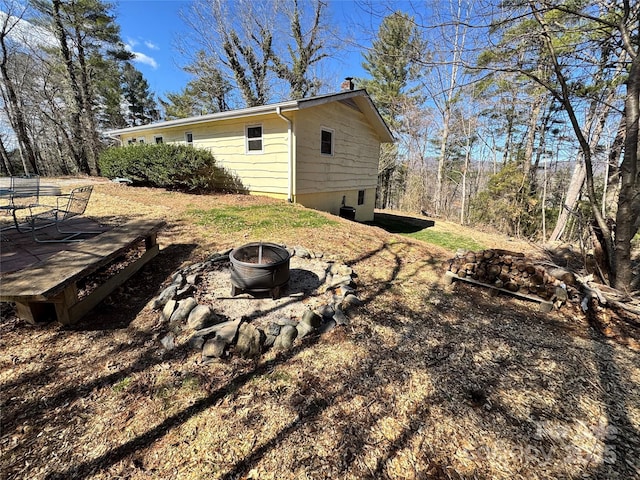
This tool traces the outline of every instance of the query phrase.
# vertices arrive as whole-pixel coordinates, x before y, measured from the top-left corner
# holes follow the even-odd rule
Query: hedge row
[[[210,152],[184,145],[160,144],[138,144],[124,147],[112,147],[103,151],[98,161],[102,175],[111,178],[129,178],[134,184],[193,192],[216,191],[233,192],[237,193],[246,191],[239,178],[217,165],[214,157]]]

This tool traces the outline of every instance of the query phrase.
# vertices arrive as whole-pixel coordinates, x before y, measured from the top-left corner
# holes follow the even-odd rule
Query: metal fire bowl
[[[230,260],[231,280],[232,285],[242,290],[257,292],[271,291],[286,284],[289,280],[290,270],[290,260],[291,254],[282,246],[271,243],[256,242],[247,244],[232,250],[229,256]]]

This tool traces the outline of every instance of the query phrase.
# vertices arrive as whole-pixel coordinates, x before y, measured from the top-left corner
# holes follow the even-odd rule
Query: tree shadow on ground
[[[404,216],[396,214],[382,213],[374,213],[374,220],[370,222],[366,222],[366,224],[379,227],[391,233],[397,233],[402,234],[413,233],[435,226],[435,221],[408,216]]]
[[[208,394],[131,437],[123,437],[90,458],[76,459],[74,464],[48,466],[46,479],[79,478],[97,473],[114,474],[110,469],[125,461],[127,470],[145,464],[135,457],[167,454],[162,448],[174,450],[195,448],[183,439],[182,427],[196,417],[202,422],[217,409],[225,409],[223,422],[213,427],[230,433],[221,442],[205,444],[212,455],[247,432],[230,429],[234,422],[260,417],[260,403],[284,404],[288,411],[277,428],[262,435],[261,423],[250,424],[257,431],[254,443],[230,457],[222,456],[211,472],[212,460],[191,467],[203,476],[228,479],[244,478],[264,460],[283,451],[295,450],[299,464],[278,464],[283,478],[363,478],[495,478],[496,474],[535,478],[632,478],[640,439],[629,418],[620,418],[621,408],[635,400],[632,393],[620,383],[626,376],[611,348],[567,322],[535,312],[523,301],[491,297],[471,286],[456,283],[451,292],[423,281],[419,274],[440,262],[430,258],[420,264],[404,259],[408,242],[384,243],[347,262],[357,270],[364,263],[376,264],[384,255],[386,276],[363,286],[363,307],[352,315],[352,326],[335,330],[326,337],[312,337],[292,348],[221,381],[214,377]],[[186,356],[180,348],[160,358],[153,349],[144,349],[133,365],[48,394],[41,405],[12,405],[3,418],[38,407],[39,425],[56,432],[64,429],[65,415],[47,418],[48,410],[68,414],[67,405],[80,409],[78,399],[91,392],[98,396],[101,386],[112,387],[137,371],[151,372],[155,366],[171,368],[170,361]],[[606,421],[620,429],[621,436],[604,444],[612,449],[632,449],[605,462],[603,458],[584,459],[568,430],[595,427],[583,424],[586,406],[594,399],[594,381],[604,393],[614,375],[615,389],[597,398],[606,413]],[[354,344],[363,352],[350,363],[313,368],[308,359],[321,353],[320,346],[327,343],[347,354]],[[278,373],[284,378],[287,366],[295,374],[286,390],[260,391],[256,401],[252,395],[261,376]],[[416,303],[396,301],[396,290],[415,288]],[[196,435],[205,435],[206,423],[198,423]],[[160,474],[149,469],[145,473],[130,471],[131,476]],[[567,467],[581,461],[579,475]],[[510,460],[510,464],[490,463],[494,458]],[[12,431],[18,427],[19,421],[7,420]],[[54,382],[55,370],[49,373],[45,382]],[[64,364],[62,355],[56,363],[61,370]],[[559,434],[553,437],[551,429],[557,425]],[[163,446],[163,439],[178,436]],[[400,475],[400,467],[412,465]]]

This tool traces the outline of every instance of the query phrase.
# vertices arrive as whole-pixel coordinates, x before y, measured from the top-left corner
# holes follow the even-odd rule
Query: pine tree
[[[132,55],[126,52],[119,35],[119,27],[110,11],[111,6],[99,0],[32,0],[35,7],[42,15],[41,20],[42,25],[55,33],[58,46],[50,53],[57,56],[61,62],[65,85],[60,85],[66,92],[67,109],[65,113],[69,126],[69,135],[65,136],[68,148],[81,171],[94,175],[98,174],[97,157],[101,147],[98,130],[98,113],[100,109],[100,96],[97,90],[99,76],[94,73],[100,70],[95,66],[101,64],[106,57],[119,61],[130,59]]]
[[[397,133],[401,130],[400,110],[404,104],[416,101],[414,93],[410,88],[410,83],[415,77],[413,62],[417,55],[423,51],[424,47],[412,18],[405,13],[396,12],[384,18],[379,28],[378,34],[370,52],[364,54],[363,68],[371,75],[371,79],[358,79],[357,83],[367,89],[390,128]],[[378,208],[386,208],[389,204],[394,181],[394,174],[398,166],[398,156],[397,145],[383,145],[378,170]]]
[[[122,92],[126,106],[126,111],[125,118],[128,126],[133,126],[144,125],[158,119],[159,115],[157,105],[152,93],[150,92],[148,83],[144,78],[141,72],[136,69],[132,64],[128,62],[124,65],[122,75]]]
[[[199,51],[193,64],[185,67],[185,71],[192,74],[194,78],[190,80],[181,92],[167,94],[167,99],[161,102],[165,112],[163,116],[167,119],[183,118],[225,111],[229,109],[227,98],[232,89],[231,85],[223,76],[219,69],[214,66],[208,61],[204,52]]]

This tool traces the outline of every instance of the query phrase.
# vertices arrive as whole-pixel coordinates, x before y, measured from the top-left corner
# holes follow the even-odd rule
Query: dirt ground
[[[75,326],[28,326],[5,308],[0,325],[1,479],[127,478],[198,479],[623,479],[640,478],[640,353],[637,321],[609,309],[586,315],[573,303],[543,315],[533,302],[489,294],[485,289],[463,284],[443,286],[441,263],[454,253],[374,227],[334,218],[334,226],[282,229],[270,238],[254,238],[250,231],[225,232],[195,223],[188,210],[270,205],[278,201],[259,197],[226,195],[199,196],[99,182],[87,213],[105,223],[115,224],[137,217],[165,219],[168,227],[159,235],[161,254]],[[212,253],[257,240],[295,245],[330,254],[355,269],[362,306],[348,312],[352,324],[298,343],[289,351],[269,351],[257,360],[230,359],[207,365],[185,344],[166,352],[158,341],[167,330],[150,302],[177,268],[205,259]],[[539,255],[539,249],[525,243],[457,227],[459,233],[481,236],[485,245]]]

